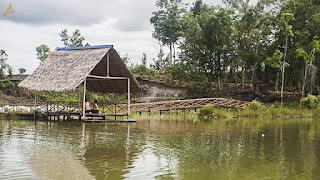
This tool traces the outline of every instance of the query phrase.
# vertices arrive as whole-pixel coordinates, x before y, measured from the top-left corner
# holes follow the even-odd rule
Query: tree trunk
[[[283,105],[283,96],[284,82],[285,65],[285,60],[287,52],[287,45],[288,39],[288,35],[286,35],[286,39],[285,50],[283,62],[282,67],[282,80],[281,95],[281,108]]]
[[[170,49],[170,66],[172,66],[172,45],[171,43],[169,47]]]
[[[175,66],[175,44],[173,42],[173,63]]]
[[[242,78],[241,83],[242,85],[242,89],[245,89],[245,69],[243,65],[242,67]]]
[[[302,98],[306,97],[305,96],[305,89],[306,83],[307,69],[307,64],[305,65],[305,69],[304,76],[302,86]]]
[[[220,92],[222,91],[221,80],[220,76],[219,78],[218,76],[218,85]]]
[[[279,71],[277,71],[275,85],[275,91],[278,91],[278,87],[279,75]]]
[[[235,85],[237,85],[238,81],[237,83],[237,73],[235,69],[234,77],[235,81]]]

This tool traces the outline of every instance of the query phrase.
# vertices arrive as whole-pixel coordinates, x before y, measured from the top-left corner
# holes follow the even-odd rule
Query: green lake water
[[[205,180],[212,179],[320,179],[320,119],[247,119],[241,118],[228,120],[218,119],[198,122],[190,121],[158,120],[140,120],[136,123],[120,123],[116,124],[69,122],[22,120],[0,120],[0,179],[109,179],[113,180],[122,179],[135,179],[139,180],[148,179],[201,179]]]

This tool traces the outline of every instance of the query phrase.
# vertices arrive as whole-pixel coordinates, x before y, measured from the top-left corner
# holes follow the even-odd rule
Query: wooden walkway
[[[238,108],[242,109],[246,107],[250,102],[231,99],[219,98],[202,98],[200,99],[179,100],[173,101],[167,101],[155,102],[147,103],[131,104],[130,108],[136,110],[136,112],[143,112],[160,111],[181,110],[191,109],[195,109],[200,108],[206,106],[222,107],[229,108]],[[128,108],[126,107],[121,107],[124,108]],[[127,105],[123,105],[121,106],[125,106]]]
[[[14,112],[21,115],[30,116],[35,115],[38,117],[45,117],[52,120],[61,120],[58,118],[62,117],[62,119],[73,119],[71,118],[81,119],[82,114],[80,113],[79,108],[81,108],[82,103],[76,102],[63,103],[61,106],[61,102],[41,102],[43,103],[36,106],[36,108],[34,104],[0,104],[0,113]],[[145,103],[141,103],[131,104],[130,107],[131,111],[142,112],[147,112],[160,111],[182,110],[195,109],[200,108],[205,106],[209,106],[229,108],[237,108],[242,109],[246,107],[250,102],[231,99],[219,98],[202,98],[200,99],[178,100],[170,101],[166,101]],[[86,113],[86,117],[97,118],[101,118],[105,121],[108,116],[112,116],[116,119],[117,116],[128,116],[128,104],[122,104],[114,105],[99,103],[99,112],[101,113],[96,114]]]

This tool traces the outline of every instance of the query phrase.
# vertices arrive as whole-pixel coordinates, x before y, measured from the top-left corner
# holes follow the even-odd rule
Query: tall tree
[[[283,105],[283,95],[284,83],[284,79],[286,59],[288,44],[289,37],[294,37],[294,35],[292,31],[292,25],[290,25],[290,22],[294,20],[295,20],[293,14],[289,13],[283,13],[281,16],[279,23],[279,27],[281,28],[282,32],[284,32],[283,34],[285,37],[284,53],[283,58],[282,69],[281,67],[282,77],[281,94],[281,108]]]
[[[142,65],[146,67],[147,67],[147,54],[145,53],[144,52],[141,60]]]
[[[237,53],[241,61],[242,74],[241,81],[242,87],[244,90],[245,86],[246,65],[250,59],[254,58],[254,55],[252,43],[253,42],[251,34],[253,29],[254,29],[256,19],[254,16],[254,7],[249,4],[250,0],[223,0],[223,1],[228,7],[229,8],[234,10],[235,11],[235,15],[234,17],[235,21],[234,23],[234,27],[237,33],[235,34],[237,35],[236,39],[236,44],[238,52]]]
[[[157,0],[156,2],[156,6],[160,8],[160,10],[152,13],[154,16],[150,18],[150,22],[154,27],[155,30],[152,33],[153,38],[157,39],[158,40],[164,45],[169,46],[170,52],[170,63],[172,66],[173,58],[173,52],[175,48],[175,44],[181,36],[181,29],[182,31],[181,22],[182,16],[185,11],[185,8],[181,6],[183,5],[181,1],[182,0]]]
[[[41,60],[40,61],[40,63],[44,61],[49,55],[51,53],[50,49],[47,45],[43,44],[39,46],[35,48],[35,49],[37,53],[37,59]]]
[[[7,58],[8,60],[8,56],[5,51],[6,50],[0,50],[0,78],[3,79],[4,77],[4,70],[8,68],[9,66],[6,62]]]
[[[221,91],[222,87],[222,78],[228,65],[230,64],[229,60],[228,51],[228,47],[230,47],[230,40],[229,38],[231,34],[231,19],[227,10],[223,8],[219,7],[207,7],[198,15],[194,16],[192,11],[185,17],[184,24],[185,33],[184,34],[185,39],[181,46],[181,63],[184,63],[182,67],[186,67],[185,65],[193,66],[193,73],[197,74],[201,73],[206,77],[208,84],[216,80]]]
[[[297,57],[303,57],[305,64],[304,76],[302,82],[303,80],[302,91],[302,99],[305,95],[306,84],[308,84],[308,88],[307,88],[309,93],[312,94],[313,89],[315,84],[315,78],[317,70],[317,68],[314,64],[315,58],[315,53],[318,51],[320,51],[320,42],[318,37],[316,36],[315,36],[311,43],[312,47],[309,54],[300,47],[300,48],[296,50]]]
[[[66,47],[70,47],[83,46],[82,42],[86,39],[81,35],[81,33],[79,29],[75,29],[75,30],[70,37],[69,35],[68,37],[67,30],[68,29],[66,29],[62,30],[59,34],[61,37],[61,42],[62,40],[65,46]]]

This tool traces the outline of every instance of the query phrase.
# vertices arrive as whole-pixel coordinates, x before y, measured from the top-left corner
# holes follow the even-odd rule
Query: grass
[[[299,108],[284,107],[282,108],[270,106],[271,107],[263,107],[256,110],[250,109],[236,109],[214,108],[213,115],[217,117],[227,118],[240,117],[290,117],[295,118],[293,117],[310,118],[319,118],[320,116],[320,108],[315,109]]]
[[[197,121],[206,118],[224,118],[247,117],[270,118],[274,117],[283,118],[320,118],[320,107],[314,109],[302,108],[298,106],[294,106],[290,107],[288,106],[281,108],[277,105],[272,105],[267,107],[263,106],[257,109],[241,109],[221,108],[213,107],[212,114],[207,114],[204,116],[199,116],[201,110],[198,108],[196,112],[193,108],[186,111],[180,110],[162,111],[160,116],[160,111],[148,112],[141,112],[143,113],[136,112],[136,109],[131,109],[130,115],[130,119],[143,120],[176,120],[180,121],[187,120]],[[20,112],[11,112],[7,113],[1,113],[0,117],[4,118],[7,117],[15,117],[18,115],[15,113],[22,113]],[[128,117],[124,116],[125,117],[117,117],[117,119],[125,119]]]

